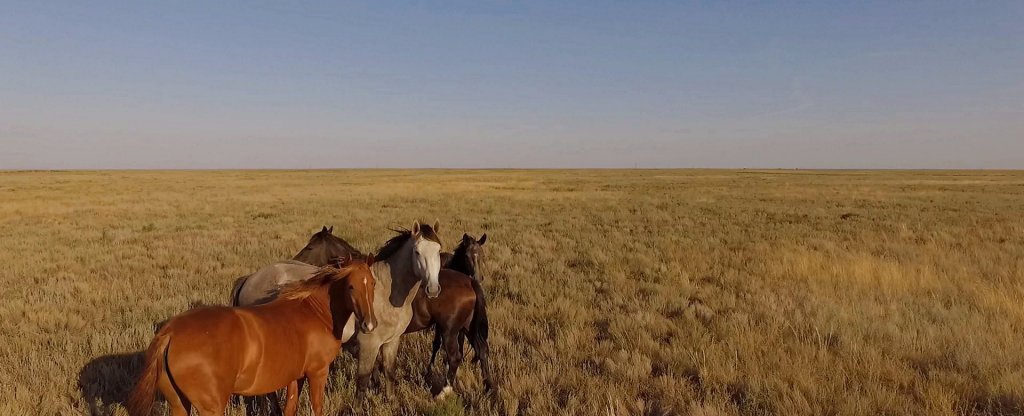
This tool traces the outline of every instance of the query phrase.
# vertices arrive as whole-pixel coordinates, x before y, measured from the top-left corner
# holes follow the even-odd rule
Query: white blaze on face
[[[440,289],[438,277],[441,266],[440,257],[440,251],[441,247],[439,243],[425,239],[420,239],[416,245],[415,265],[417,274],[426,286],[426,293],[430,299],[438,296]]]
[[[369,286],[368,280],[364,275],[363,282],[366,300],[366,305],[368,306],[372,305],[372,299],[374,292],[373,287]],[[372,306],[368,311],[368,316],[367,321],[364,325],[366,331],[368,332],[372,331],[375,327],[375,321],[374,312]]]

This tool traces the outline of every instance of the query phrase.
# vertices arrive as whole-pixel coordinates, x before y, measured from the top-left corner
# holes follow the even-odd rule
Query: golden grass
[[[857,172],[676,170],[654,171],[341,171],[161,172],[0,172],[0,387],[0,414],[125,414],[119,402],[134,381],[139,352],[150,342],[154,323],[185,310],[193,303],[226,304],[233,279],[275,260],[292,256],[323,223],[366,251],[387,239],[389,226],[408,226],[413,219],[440,220],[447,249],[464,233],[489,233],[487,279],[493,363],[502,391],[494,400],[483,396],[477,366],[465,363],[459,377],[459,395],[434,403],[419,375],[429,355],[429,335],[407,336],[400,354],[399,383],[388,383],[354,408],[365,414],[843,414],[1024,414],[1024,172]],[[329,414],[353,400],[352,361],[346,357],[329,390]]]

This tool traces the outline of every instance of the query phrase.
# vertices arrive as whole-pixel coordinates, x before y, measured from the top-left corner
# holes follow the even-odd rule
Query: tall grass
[[[448,249],[465,233],[488,233],[486,274],[493,364],[502,390],[496,398],[484,397],[478,368],[466,363],[459,374],[458,395],[434,402],[421,375],[429,355],[428,334],[406,336],[400,355],[398,382],[385,382],[364,400],[353,401],[352,362],[347,356],[329,388],[329,414],[351,404],[360,414],[691,414],[695,415],[772,414],[1024,414],[1024,172],[827,172],[805,171],[456,171],[341,171],[209,172],[0,172],[0,387],[0,414],[125,414],[120,404],[134,380],[155,323],[198,304],[227,304],[232,280],[263,265],[293,255],[323,223],[367,252],[390,236],[387,228],[438,219]]]

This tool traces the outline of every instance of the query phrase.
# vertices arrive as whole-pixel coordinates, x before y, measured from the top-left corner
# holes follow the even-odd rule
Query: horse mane
[[[279,291],[278,299],[290,299],[288,300],[300,299],[308,297],[324,286],[346,278],[354,270],[356,266],[351,264],[346,267],[338,268],[327,266],[321,267],[311,278],[286,285]]]
[[[378,251],[376,258],[378,260],[386,260],[396,253],[412,236],[412,231],[407,229],[391,229],[398,234],[387,241]],[[424,238],[441,244],[440,239],[432,227],[426,224],[420,224],[420,235]]]
[[[465,255],[465,252],[468,248],[469,244],[467,244],[467,240],[463,239],[461,239],[458,245],[453,252],[453,257],[457,257],[461,255]]]

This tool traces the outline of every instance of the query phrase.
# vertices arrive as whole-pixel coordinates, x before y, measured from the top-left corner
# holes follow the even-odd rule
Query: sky
[[[105,2],[0,0],[0,169],[362,168],[367,167],[532,168],[550,167],[899,168],[1024,168],[1024,1],[619,2],[592,1],[462,2]]]

